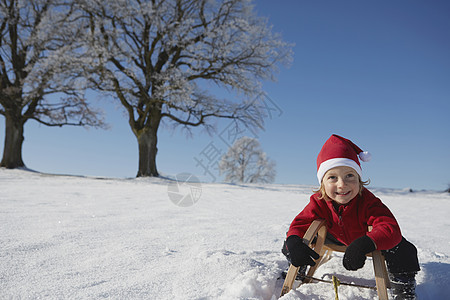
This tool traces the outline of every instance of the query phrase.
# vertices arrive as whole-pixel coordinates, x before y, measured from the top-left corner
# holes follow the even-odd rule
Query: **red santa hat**
[[[324,144],[317,158],[317,177],[320,185],[323,177],[328,170],[340,166],[345,166],[353,168],[358,173],[361,178],[362,176],[362,169],[359,160],[366,162],[371,160],[371,153],[362,151],[359,147],[349,140],[340,136],[333,134]]]

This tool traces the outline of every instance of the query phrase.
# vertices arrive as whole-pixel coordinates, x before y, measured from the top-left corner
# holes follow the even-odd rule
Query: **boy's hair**
[[[327,201],[332,201],[326,194],[324,185],[322,180],[320,188],[316,190],[313,190],[314,193],[320,193],[319,199],[324,199]],[[360,176],[358,174],[358,178],[360,186],[359,193],[357,194],[361,195],[364,188],[364,187],[370,183],[370,179],[366,181],[362,181]]]

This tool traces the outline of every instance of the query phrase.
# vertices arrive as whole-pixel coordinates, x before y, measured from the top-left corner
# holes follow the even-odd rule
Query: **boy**
[[[349,140],[334,134],[324,144],[317,158],[317,175],[320,187],[310,198],[310,202],[297,216],[291,224],[282,251],[290,262],[295,266],[315,265],[314,259],[320,256],[303,242],[302,238],[311,223],[316,219],[322,219],[326,220],[328,234],[327,239],[335,243],[347,245],[347,249],[344,255],[343,264],[347,270],[356,270],[362,268],[365,262],[366,254],[378,249],[384,254],[396,299],[416,299],[415,290],[415,275],[420,269],[417,256],[417,250],[415,246],[403,238],[398,224],[395,218],[388,208],[364,186],[368,183],[361,180],[362,172],[358,156],[363,161],[370,161],[370,154],[363,151]],[[373,227],[371,232],[366,232],[369,225]]]

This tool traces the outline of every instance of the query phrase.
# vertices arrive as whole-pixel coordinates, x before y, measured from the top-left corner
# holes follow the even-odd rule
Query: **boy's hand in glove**
[[[343,262],[344,267],[348,270],[355,270],[359,269],[363,267],[366,259],[366,254],[374,251],[376,248],[375,244],[372,239],[367,236],[363,236],[353,241],[347,248],[344,255]]]
[[[321,256],[313,250],[307,245],[303,241],[303,239],[295,235],[290,235],[286,241],[286,245],[288,250],[292,265],[296,267],[307,265],[313,266],[316,264],[313,259],[317,259]]]

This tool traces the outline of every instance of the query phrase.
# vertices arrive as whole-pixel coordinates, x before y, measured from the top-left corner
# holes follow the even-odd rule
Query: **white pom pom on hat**
[[[364,152],[360,152],[358,155],[361,161],[365,162],[369,162],[370,161],[372,157],[371,153],[367,151],[362,151]]]
[[[317,177],[320,185],[323,177],[328,170],[340,166],[347,166],[353,168],[362,178],[362,171],[359,159],[364,162],[367,162],[371,160],[371,155],[368,151],[363,151],[351,141],[338,135],[333,134],[324,144],[317,158]]]

